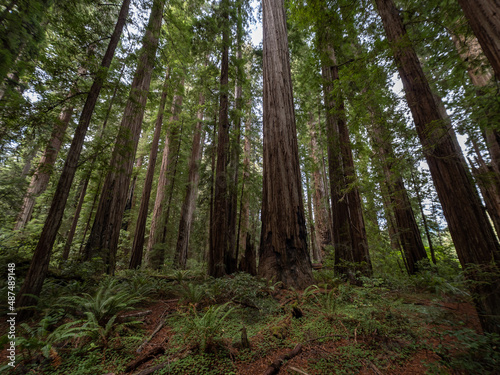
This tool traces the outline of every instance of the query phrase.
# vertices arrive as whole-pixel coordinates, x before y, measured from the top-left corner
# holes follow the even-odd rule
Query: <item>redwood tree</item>
[[[170,76],[170,71],[167,67],[167,71],[163,86],[161,97],[155,124],[155,128],[149,157],[149,161],[145,179],[137,221],[129,266],[130,269],[134,269],[140,267],[142,263],[142,258],[143,252],[146,223],[152,186],[158,151],[158,146],[160,138],[166,101],[168,92],[168,83]]]
[[[101,257],[106,266],[106,272],[113,274],[120,230],[132,171],[148,94],[155,57],[159,41],[159,35],[162,19],[165,0],[154,0],[151,12],[139,57],[138,65],[134,77],[110,163],[110,169],[105,179],[94,222],[85,250],[85,259],[89,260],[97,255]]]
[[[229,70],[229,12],[230,0],[221,0],[222,14],[222,53],[220,83],[220,97],[219,114],[216,169],[215,180],[214,210],[215,214],[210,224],[211,238],[209,250],[208,265],[208,272],[210,276],[216,277],[220,277],[228,273],[228,264],[233,262],[232,253],[229,248],[229,233],[228,190],[227,186],[228,178],[227,164],[229,149],[229,120],[228,116],[229,104],[228,94]],[[230,265],[229,269],[233,269]]]
[[[485,54],[493,68],[497,80],[500,80],[500,0],[477,0],[473,1],[467,0],[457,0],[462,8],[467,19]]]
[[[263,137],[264,141],[263,172],[262,226],[258,272],[260,276],[282,282],[286,286],[304,288],[313,282],[311,263],[307,247],[307,235],[302,194],[301,176],[299,162],[297,138],[288,48],[288,40],[284,4],[283,0],[263,0]]]
[[[485,331],[500,333],[500,284],[498,264],[500,260],[500,247],[473,185],[469,172],[464,166],[462,153],[454,141],[447,122],[440,111],[421,66],[417,55],[410,41],[397,8],[391,0],[375,0],[376,4],[384,26],[404,88],[406,96],[433,180],[460,261],[471,283],[477,309],[482,326]]]
[[[34,296],[39,296],[48,270],[51,253],[64,212],[65,207],[78,164],[86,133],[101,89],[104,83],[123,29],[129,9],[130,0],[124,0],[119,13],[117,22],[102,60],[100,68],[92,85],[81,113],[78,125],[76,129],[49,211],[24,282],[18,294],[19,298],[16,304],[18,308],[32,305],[36,303]],[[21,310],[18,316],[20,320],[31,315],[30,310]]]

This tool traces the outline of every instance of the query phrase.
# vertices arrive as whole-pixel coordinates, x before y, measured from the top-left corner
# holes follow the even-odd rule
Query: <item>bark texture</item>
[[[357,178],[355,173],[354,164],[348,130],[345,118],[344,107],[344,99],[339,91],[335,92],[334,82],[339,79],[338,68],[334,49],[330,41],[331,36],[328,30],[323,30],[320,36],[320,41],[323,52],[322,70],[323,88],[325,98],[327,133],[327,140],[332,208],[333,236],[335,251],[335,269],[337,273],[352,278],[357,270],[366,275],[371,275],[371,264],[360,198],[356,183]]]
[[[174,96],[169,123],[169,127],[165,141],[162,158],[162,162],[158,179],[158,183],[149,236],[147,248],[146,261],[149,268],[159,269],[163,265],[164,259],[164,251],[163,244],[165,240],[165,235],[166,221],[168,218],[168,187],[173,185],[173,180],[175,165],[180,144],[180,128],[179,115],[182,109],[184,80],[182,78],[178,93]]]
[[[73,114],[74,106],[66,106],[62,111],[55,123],[50,139],[36,170],[32,178],[23,202],[22,208],[13,230],[22,230],[31,219],[35,203],[36,198],[42,194],[48,187],[50,177],[65,135]]]
[[[105,272],[113,275],[114,272],[118,242],[126,201],[129,186],[143,119],[159,37],[165,0],[154,0],[151,12],[139,57],[138,65],[133,80],[110,163],[110,169],[104,181],[102,191],[91,232],[87,243],[85,252],[88,260],[96,256],[102,259],[105,265]]]
[[[163,121],[164,112],[168,91],[168,83],[170,76],[170,71],[168,68],[163,86],[159,107],[155,123],[155,129],[151,146],[148,166],[141,199],[141,204],[139,210],[135,231],[131,257],[129,265],[129,269],[135,269],[140,267],[142,263],[143,250],[145,239],[145,234],[147,217],[151,192],[157,157],[159,143]]]
[[[418,59],[407,34],[398,11],[392,0],[376,0],[376,4],[396,61],[408,102],[441,205],[460,261],[469,279],[474,281],[473,293],[483,330],[491,332],[500,332],[500,282],[498,278],[498,263],[500,259],[500,249],[492,228],[482,207],[477,193],[471,181],[471,177],[463,164],[463,158],[450,133],[448,125],[440,112]]]
[[[315,222],[316,242],[320,249],[318,261],[321,262],[325,254],[325,247],[332,244],[331,226],[330,224],[328,214],[328,202],[321,165],[321,159],[320,149],[318,145],[317,128],[316,123],[311,113],[311,117],[309,123],[309,128],[311,139],[310,143],[313,162],[313,185],[314,189],[313,198],[313,202]]]
[[[199,164],[201,159],[203,138],[202,135],[202,129],[204,112],[203,108],[205,101],[204,95],[200,93],[199,100],[199,107],[197,115],[197,121],[193,137],[191,153],[189,164],[188,181],[185,196],[181,210],[181,217],[179,225],[178,235],[174,260],[174,266],[185,269],[188,256],[189,241],[191,233],[191,227],[193,222],[199,179]]]
[[[494,71],[497,80],[500,80],[500,0],[478,0],[474,1],[466,0],[457,0],[462,8],[466,17]]]
[[[300,172],[292,86],[289,61],[286,22],[284,4],[282,0],[263,0],[263,130],[264,146],[263,169],[263,185],[261,245],[259,252],[259,276],[283,282],[286,287],[304,288],[313,282],[311,263],[307,247],[307,235],[302,194],[301,176]]]
[[[409,274],[414,274],[418,271],[417,262],[427,259],[427,254],[424,247],[419,229],[412,209],[410,200],[402,178],[394,164],[396,157],[393,151],[389,132],[384,126],[385,124],[378,124],[373,115],[371,131],[372,143],[382,165],[391,210],[394,214],[395,229],[398,240],[404,251],[405,263]]]
[[[213,222],[211,222],[211,239],[208,262],[208,274],[213,277],[220,277],[226,274],[232,268],[233,258],[232,253],[229,248],[230,235],[228,195],[228,175],[227,164],[229,153],[229,126],[228,111],[229,107],[228,92],[229,70],[229,8],[230,4],[229,0],[221,0],[221,6],[223,10],[222,53],[220,84],[220,99],[218,132],[217,155],[215,181],[214,209]]]
[[[78,125],[65,162],[47,218],[24,282],[18,294],[17,307],[25,307],[36,304],[36,299],[28,294],[39,296],[47,273],[52,249],[64,213],[64,209],[67,201],[88,127],[101,89],[107,75],[107,70],[110,65],[123,30],[129,10],[130,0],[124,0],[121,7],[116,25],[101,63],[101,67],[91,87],[81,114]],[[31,315],[31,310],[20,310],[18,317],[21,320]]]

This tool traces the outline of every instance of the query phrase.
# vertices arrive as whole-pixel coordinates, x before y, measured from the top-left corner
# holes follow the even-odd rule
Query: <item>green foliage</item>
[[[210,306],[205,313],[198,313],[196,309],[192,308],[188,313],[184,313],[185,322],[185,326],[182,330],[186,340],[197,347],[203,352],[212,352],[215,348],[220,338],[224,333],[223,329],[225,320],[234,309],[234,308],[227,309],[228,303],[217,306]]]
[[[500,372],[500,335],[489,333],[479,334],[475,331],[471,329],[463,329],[443,332],[443,335],[451,337],[453,341],[439,344],[436,352],[441,359],[440,363],[446,367],[454,370],[472,374],[496,374]],[[431,368],[436,366],[430,366]]]
[[[60,305],[85,314],[89,313],[101,326],[105,326],[109,320],[115,316],[118,312],[131,309],[137,304],[146,298],[135,291],[128,284],[120,285],[117,279],[109,278],[105,278],[100,284],[94,295],[86,293],[80,296],[68,296],[61,298]]]

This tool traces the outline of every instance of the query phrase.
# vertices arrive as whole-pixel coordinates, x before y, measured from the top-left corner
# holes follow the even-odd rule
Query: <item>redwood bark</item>
[[[169,127],[165,141],[162,158],[162,162],[159,175],[156,195],[147,247],[146,262],[149,268],[159,269],[163,265],[164,257],[164,247],[166,221],[168,217],[168,201],[167,188],[173,185],[174,168],[180,144],[180,128],[179,115],[182,109],[184,82],[183,78],[178,89],[180,91],[174,97],[171,110],[172,114],[169,121]]]
[[[154,175],[158,151],[158,147],[161,134],[164,112],[168,91],[168,83],[170,76],[170,69],[167,68],[166,76],[164,82],[158,111],[155,123],[155,129],[151,146],[148,167],[146,174],[137,221],[135,231],[131,257],[129,265],[129,269],[135,269],[140,267],[142,263],[143,250],[145,237],[146,224],[153,179]]]
[[[316,242],[320,249],[318,261],[321,262],[325,252],[325,247],[332,244],[331,226],[329,221],[327,197],[321,165],[321,157],[318,144],[316,123],[312,114],[310,114],[309,129],[311,139],[310,143],[313,162],[313,185],[314,189],[313,202],[315,222]]]
[[[198,171],[202,153],[202,147],[203,139],[202,135],[203,115],[204,111],[203,108],[205,101],[204,95],[200,93],[199,100],[199,107],[197,115],[197,120],[192,143],[192,149],[189,164],[188,181],[185,196],[181,210],[181,217],[179,225],[178,235],[174,260],[174,266],[185,269],[188,256],[189,241],[191,233],[191,228],[193,220],[198,189],[199,175]]]
[[[18,294],[19,299],[15,305],[19,308],[36,304],[36,298],[27,295],[39,296],[47,273],[52,249],[64,212],[64,208],[68,198],[87,130],[101,89],[107,75],[107,71],[110,65],[120,38],[129,11],[130,0],[124,0],[121,7],[116,25],[103,58],[100,69],[92,85],[82,112],[57,186],[45,224],[24,282]],[[21,320],[31,316],[32,310],[20,310],[18,317]]]
[[[106,268],[97,272],[105,271],[110,274],[114,273],[119,235],[129,186],[143,118],[158,44],[165,0],[154,0],[151,12],[139,57],[138,65],[133,80],[110,163],[111,168],[104,181],[101,195],[92,229],[86,247],[87,260],[98,255],[103,261]]]
[[[337,273],[353,278],[355,273],[359,271],[366,275],[370,275],[372,270],[359,192],[356,186],[357,182],[347,124],[345,119],[344,100],[341,93],[334,94],[334,82],[339,80],[338,68],[334,49],[331,43],[329,30],[321,32],[320,41],[324,53],[322,65],[323,88],[327,113],[327,133],[329,168],[332,201],[333,223],[333,235],[335,251],[335,269]]]
[[[229,272],[227,270],[232,270],[233,256],[229,248],[229,244],[230,237],[229,233],[230,227],[229,222],[227,161],[229,153],[229,127],[228,114],[229,102],[228,97],[229,65],[229,12],[230,0],[221,0],[223,29],[222,32],[222,54],[220,84],[220,97],[219,116],[218,133],[217,156],[215,182],[214,209],[213,221],[211,224],[211,239],[208,262],[208,274],[213,277],[221,277]]]
[[[13,230],[22,230],[31,219],[35,203],[36,198],[42,194],[48,187],[50,177],[65,135],[73,114],[74,106],[66,106],[62,111],[55,123],[49,142],[34,174],[32,178],[23,202],[22,208]]]
[[[263,184],[261,246],[259,252],[259,276],[281,282],[287,287],[304,288],[313,282],[312,268],[307,246],[307,233],[302,194],[302,189],[293,98],[293,94],[289,60],[286,22],[284,4],[283,0],[263,0],[263,140]]]
[[[229,169],[232,174],[231,179],[228,185],[229,190],[228,209],[228,227],[229,231],[228,246],[228,254],[226,264],[226,269],[229,274],[236,272],[238,264],[239,250],[237,246],[237,237],[236,226],[237,218],[238,184],[239,177],[240,149],[241,118],[242,100],[242,92],[243,70],[240,65],[242,60],[242,26],[241,1],[238,1],[237,14],[237,32],[236,75],[235,98],[234,125],[234,135],[231,146],[230,164]]]
[[[467,19],[479,42],[495,73],[497,80],[500,80],[500,0],[478,0],[474,1],[466,0],[457,0],[462,8]]]
[[[497,313],[500,309],[500,282],[498,278],[498,263],[500,259],[500,248],[492,228],[482,207],[477,193],[471,181],[471,177],[463,163],[463,158],[449,131],[449,127],[439,110],[416,54],[409,39],[398,11],[392,0],[376,0],[377,7],[386,31],[403,84],[408,102],[425,155],[459,259],[469,279],[475,283],[472,288],[479,317],[484,331],[500,333],[500,318]]]
[[[384,172],[386,186],[391,210],[394,214],[396,235],[399,243],[404,251],[405,262],[409,275],[414,274],[418,271],[417,262],[427,259],[427,254],[424,247],[419,229],[412,209],[410,200],[402,178],[393,162],[396,158],[392,148],[390,132],[381,124],[376,122],[375,117],[374,110],[370,110],[372,113],[371,137],[374,148],[378,156]]]

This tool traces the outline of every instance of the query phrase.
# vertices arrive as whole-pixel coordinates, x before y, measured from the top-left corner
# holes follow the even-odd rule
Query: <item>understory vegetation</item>
[[[494,334],[481,334],[464,278],[451,258],[439,267],[428,266],[412,277],[395,273],[390,277],[361,278],[362,287],[337,279],[329,269],[314,271],[315,283],[303,291],[283,288],[281,284],[263,280],[243,273],[216,279],[205,276],[202,264],[191,262],[192,269],[168,272],[122,271],[111,277],[68,279],[63,268],[46,281],[33,320],[19,325],[17,343],[19,365],[11,374],[58,374],[141,373],[141,369],[158,367],[155,374],[229,374],[262,373],[278,355],[288,352],[298,344],[302,345],[301,353],[283,364],[283,373],[298,374],[353,374],[365,371],[379,373],[404,373],[404,369],[413,366],[427,374],[494,374],[500,371],[499,336]],[[130,369],[131,364],[144,357],[142,367]],[[147,358],[148,353],[162,346],[158,355]],[[8,340],[4,335],[0,342],[4,347]]]

